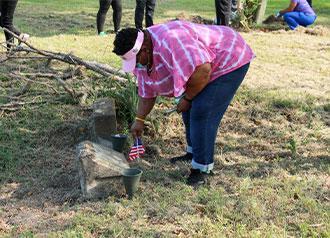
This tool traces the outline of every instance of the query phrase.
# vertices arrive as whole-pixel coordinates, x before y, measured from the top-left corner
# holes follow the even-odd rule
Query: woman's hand
[[[136,142],[137,138],[141,137],[144,127],[144,122],[147,115],[149,114],[153,107],[155,103],[156,97],[154,98],[147,98],[139,97],[138,110],[137,109],[136,119],[132,126],[131,127],[131,135]]]
[[[182,97],[179,102],[177,106],[177,112],[179,113],[189,111],[191,107],[191,102],[187,101],[184,97]]]
[[[135,141],[142,136],[142,134],[144,127],[144,122],[142,121],[136,120],[131,127],[131,134],[134,140]]]

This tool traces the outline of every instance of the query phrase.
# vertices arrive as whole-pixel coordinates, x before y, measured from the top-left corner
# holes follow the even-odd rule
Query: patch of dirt
[[[188,15],[183,12],[179,14],[178,15],[174,20],[181,20],[188,21],[200,24],[205,24],[212,25],[214,24],[213,20],[207,19],[202,17],[198,15]]]
[[[273,23],[280,24],[286,24],[285,20],[282,18],[276,18],[275,15],[271,15],[267,17],[263,22],[263,24],[275,24]]]

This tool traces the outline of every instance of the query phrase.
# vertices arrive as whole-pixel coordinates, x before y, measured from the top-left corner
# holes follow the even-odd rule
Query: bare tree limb
[[[37,100],[39,97],[36,98],[30,101],[24,102],[13,102],[5,104],[0,104],[0,108],[3,110],[4,109],[12,108],[22,106],[29,104],[38,104],[48,102],[44,100],[42,101],[37,101]]]
[[[16,58],[19,59],[43,59],[47,57],[41,56],[19,56],[11,55],[13,56],[8,56],[8,59]]]
[[[18,39],[19,42],[22,42],[32,49],[36,51],[40,54],[45,56],[52,57],[52,54],[47,53],[36,48],[32,45],[29,43],[25,41],[22,41],[22,39],[14,33],[9,30],[5,28],[3,28],[4,31],[10,34],[15,38]]]
[[[32,85],[33,79],[35,78],[35,74],[34,76],[31,76],[31,80],[26,83],[22,90],[19,91],[14,93],[9,94],[9,96],[15,97],[18,96],[22,95],[29,91]]]
[[[74,76],[82,74],[81,68],[79,67],[77,67],[72,70],[68,71],[68,72],[63,74],[62,77],[63,80],[65,80],[69,78],[73,78]]]
[[[22,99],[18,97],[14,97],[6,95],[0,95],[0,97],[5,98],[11,100],[20,100]]]
[[[53,75],[53,79],[54,77],[62,87],[68,92],[69,92],[72,97],[75,101],[76,102],[78,102],[79,101],[77,95],[75,91],[70,89],[64,82],[65,81],[61,80],[61,78],[55,75]]]
[[[102,64],[94,61],[87,61],[85,62],[92,65],[96,65],[95,66],[100,68],[107,72],[120,77],[125,78],[127,79],[127,75],[123,70],[119,70],[112,67],[106,64]]]
[[[20,77],[26,81],[26,83],[23,88],[19,91],[12,93],[7,96],[13,98],[24,94],[30,90],[33,83],[36,83],[44,85],[59,93],[53,86],[43,82],[38,82],[36,78],[44,78],[55,79],[59,85],[65,89],[71,96],[75,102],[82,102],[91,92],[82,81],[83,85],[88,91],[76,91],[68,84],[64,81],[71,78],[74,80],[69,84],[75,84],[74,77],[82,72],[80,66],[93,71],[105,77],[110,80],[115,80],[121,85],[126,85],[126,81],[130,76],[121,70],[118,70],[106,64],[99,63],[94,61],[85,61],[71,53],[67,54],[51,52],[52,51],[41,50],[34,46],[30,43],[22,40],[16,34],[5,28],[2,29],[11,35],[21,43],[23,43],[22,45],[10,44],[10,52],[5,53],[7,57],[0,62],[4,62],[10,59],[47,59],[46,67],[49,67],[51,61],[55,60],[66,63],[70,65],[78,66],[79,67],[74,67],[68,71],[62,72],[63,71],[47,68],[40,70],[45,72],[27,73],[30,72],[29,68],[22,71],[26,73],[21,73],[21,67],[17,64],[9,65],[11,67],[10,71],[16,70],[20,72],[20,73],[14,73],[14,77]],[[15,53],[19,53],[22,52],[28,53],[25,55],[14,55]],[[7,44],[10,43],[6,42],[5,48],[8,49]],[[29,53],[35,54],[37,55],[28,55]]]
[[[30,81],[33,83],[35,83],[43,85],[52,89],[55,93],[60,93],[55,89],[56,88],[44,82],[40,82],[33,80],[24,78],[25,80]]]
[[[17,96],[25,94],[30,89],[33,82],[37,82],[34,79],[38,77],[51,78],[52,78],[56,79],[59,84],[68,92],[69,92],[72,97],[76,103],[78,100],[78,98],[76,92],[68,87],[65,83],[59,76],[53,74],[49,74],[37,73],[30,77],[30,79],[24,79],[28,81],[27,83],[21,91],[10,94],[9,96]],[[56,91],[57,93],[56,89],[52,88]],[[49,86],[48,84],[45,85]]]
[[[86,68],[104,76],[108,78],[114,75],[115,75],[115,80],[122,80],[121,78],[127,79],[127,75],[121,70],[117,70],[105,64],[94,62],[85,61],[78,57],[71,54],[55,53],[53,52],[40,50],[35,47],[31,44],[25,41],[23,41],[15,34],[9,30],[5,28],[3,28],[3,29],[21,42],[21,41],[29,47],[30,48],[19,46],[15,47],[15,51],[21,51],[37,53],[47,57],[50,59],[55,59],[69,64],[80,65],[86,67]]]

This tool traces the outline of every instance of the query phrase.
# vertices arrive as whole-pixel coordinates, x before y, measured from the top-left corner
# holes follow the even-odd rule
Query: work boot
[[[188,162],[192,161],[193,155],[192,153],[187,152],[186,154],[182,156],[176,157],[170,159],[170,162],[174,164],[177,162]]]
[[[211,171],[203,172],[198,169],[191,169],[191,173],[187,179],[187,184],[191,186],[200,186],[205,184],[209,178],[213,176],[215,174]]]

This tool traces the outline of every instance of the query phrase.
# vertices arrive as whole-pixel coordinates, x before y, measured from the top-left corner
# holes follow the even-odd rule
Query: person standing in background
[[[231,9],[232,11],[236,11],[237,9],[237,0],[232,0],[232,5]]]
[[[14,14],[18,1],[19,0],[0,0],[0,14],[1,12],[0,21],[0,26],[5,28],[16,34],[21,40],[25,41],[29,38],[29,34],[24,34],[22,33],[14,27],[13,22]],[[9,51],[11,47],[14,42],[14,39],[10,33],[5,32],[4,31],[8,49]]]
[[[146,28],[152,26],[153,24],[153,19],[154,11],[156,3],[156,0],[136,0],[135,19],[135,26],[137,29],[141,29],[143,28],[142,24],[143,26],[144,10],[145,12],[145,18]]]
[[[99,0],[99,10],[97,14],[97,25],[98,35],[101,36],[107,36],[105,32],[104,31],[104,25],[106,17],[106,16],[111,4],[113,11],[113,12],[114,33],[118,32],[120,28],[120,26],[122,15],[122,0]]]
[[[229,24],[230,15],[231,11],[232,4],[232,0],[215,0],[216,16],[216,23],[217,25],[221,25],[228,26]]]

